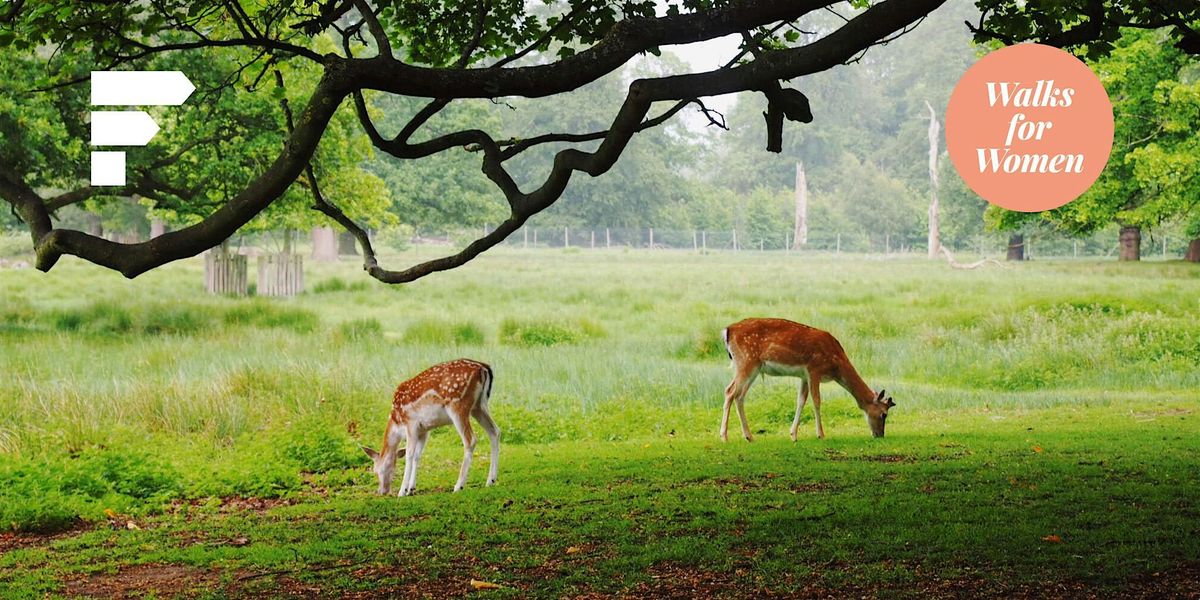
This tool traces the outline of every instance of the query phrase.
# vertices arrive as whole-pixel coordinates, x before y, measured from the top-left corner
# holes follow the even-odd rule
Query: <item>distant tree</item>
[[[379,266],[364,227],[338,206],[346,197],[316,197],[314,206],[354,233],[364,248],[364,263],[369,275],[388,283],[404,282],[461,265],[499,242],[560,198],[576,171],[599,177],[610,170],[638,132],[663,123],[679,110],[707,95],[753,90],[770,97],[772,113],[807,121],[801,95],[781,89],[781,81],[824,71],[847,62],[937,9],[945,0],[855,0],[861,11],[816,39],[800,39],[787,25],[835,3],[762,0],[731,2],[669,1],[661,8],[655,0],[568,0],[543,18],[526,2],[381,2],[374,7],[366,0],[308,0],[156,2],[85,2],[48,0],[6,3],[0,16],[0,43],[5,60],[28,59],[35,71],[52,71],[52,86],[79,80],[80,69],[62,70],[58,63],[66,59],[86,68],[143,68],[164,53],[203,60],[216,53],[240,48],[253,58],[236,72],[254,77],[269,65],[296,62],[314,70],[314,86],[297,88],[295,125],[269,160],[258,162],[249,181],[226,178],[205,181],[198,197],[212,203],[212,211],[193,224],[140,244],[115,244],[80,231],[55,227],[39,170],[70,162],[59,146],[86,140],[82,132],[50,143],[31,137],[30,160],[0,162],[0,195],[22,217],[37,251],[37,268],[49,271],[63,254],[75,255],[132,277],[216,245],[284,197],[298,177],[315,174],[309,163],[345,101],[351,100],[363,131],[377,149],[403,160],[417,160],[464,147],[476,151],[486,175],[508,202],[508,215],[495,230],[453,255],[394,272]],[[670,45],[695,42],[745,32],[756,41],[721,69],[631,81],[621,106],[601,130],[545,133],[532,130],[514,138],[498,138],[476,126],[425,139],[416,135],[431,118],[454,102],[470,98],[553,97],[595,81],[637,56]],[[371,118],[364,90],[430,99],[393,137],[384,137]],[[505,166],[514,155],[550,142],[598,142],[596,150],[561,149],[535,187],[520,187]],[[536,64],[518,62],[555,44],[559,49],[555,61]],[[322,48],[318,40],[330,30],[346,42],[339,48]],[[75,189],[80,178],[59,177],[57,189]],[[68,124],[82,130],[82,100]],[[779,137],[783,119],[769,123],[768,134]],[[50,102],[72,95],[58,87]]]
[[[977,20],[977,12],[970,0],[953,0],[924,20],[911,34],[864,52],[853,69],[813,74],[795,84],[809,97],[813,113],[823,126],[785,129],[779,157],[756,152],[764,142],[762,131],[746,125],[761,122],[767,105],[762,96],[743,94],[727,117],[732,131],[718,135],[709,180],[736,195],[748,194],[759,186],[792,187],[796,160],[803,160],[817,211],[840,210],[836,223],[821,220],[819,214],[810,215],[809,227],[815,236],[833,235],[833,228],[847,234],[866,235],[878,225],[871,217],[871,210],[835,193],[860,175],[864,164],[870,165],[869,183],[880,185],[873,198],[900,193],[905,202],[911,195],[909,190],[924,192],[929,189],[928,152],[929,102],[941,113],[958,78],[976,59],[970,33],[961,23],[967,19]],[[901,220],[907,229],[902,232],[892,229],[892,238],[925,236],[928,203],[904,205],[918,214]],[[841,22],[834,14],[812,15],[799,26],[816,38]],[[983,231],[981,218],[971,223],[973,236]],[[856,194],[872,195],[855,181]]]
[[[1181,72],[1191,62],[1187,54],[1164,42],[1165,34],[1157,31],[1128,30],[1103,59],[1094,60],[1093,67],[1104,82],[1114,106],[1115,124],[1114,146],[1108,164],[1095,184],[1079,198],[1057,209],[1040,213],[1019,213],[990,208],[989,220],[1000,229],[1014,230],[1041,222],[1076,235],[1092,233],[1115,223],[1120,225],[1120,260],[1139,260],[1142,228],[1158,226],[1170,220],[1196,218],[1197,204],[1200,200],[1200,168],[1197,158],[1200,145],[1194,135],[1200,121],[1200,83],[1185,84],[1179,80]]]

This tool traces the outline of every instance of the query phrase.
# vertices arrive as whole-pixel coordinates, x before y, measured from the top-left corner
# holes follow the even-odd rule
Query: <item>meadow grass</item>
[[[348,263],[307,266],[311,292],[290,300],[215,298],[202,295],[202,262],[188,260],[133,280],[67,259],[50,274],[0,270],[0,530],[47,533],[99,522],[99,529],[10,551],[1,559],[0,586],[31,595],[71,592],[71,581],[142,563],[188,565],[200,589],[253,592],[257,584],[310,582],[333,595],[363,586],[392,590],[442,577],[498,580],[508,586],[496,594],[551,596],[645,590],[681,568],[720,591],[733,579],[695,575],[741,571],[749,588],[799,594],[810,584],[836,590],[911,590],[930,573],[992,585],[999,593],[1043,579],[1115,586],[1178,560],[1200,562],[1195,499],[1200,458],[1200,269],[1186,263],[1037,262],[963,272],[924,260],[775,253],[575,252],[506,250],[404,287],[378,285]],[[445,497],[460,451],[452,430],[435,433],[416,498],[376,500],[358,443],[377,444],[396,383],[435,362],[460,356],[488,361],[498,374],[491,409],[505,434],[500,487]],[[781,316],[833,331],[870,385],[887,388],[898,404],[884,440],[873,440],[849,396],[830,384],[822,410],[829,440],[785,441],[796,396],[793,379],[760,379],[746,401],[756,444],[716,442],[721,393],[731,374],[719,336],[722,327],[747,316]],[[372,576],[280,574],[241,582],[239,574],[364,561]],[[293,505],[262,512],[223,510],[236,498],[287,498]],[[142,530],[112,532],[113,514],[144,524]],[[477,488],[488,459],[479,451],[472,479]],[[248,543],[181,543],[195,537]],[[388,261],[415,261],[413,250]],[[801,431],[811,439],[811,413]]]

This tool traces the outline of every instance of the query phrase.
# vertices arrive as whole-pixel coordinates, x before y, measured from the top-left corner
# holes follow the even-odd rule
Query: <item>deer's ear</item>
[[[377,460],[379,456],[378,452],[371,448],[364,446],[360,446],[364,453],[373,460]]]
[[[886,401],[886,405],[890,408],[895,406],[893,399],[889,397]]]
[[[878,392],[876,399],[877,403],[883,400],[886,394],[886,390],[882,389]]]

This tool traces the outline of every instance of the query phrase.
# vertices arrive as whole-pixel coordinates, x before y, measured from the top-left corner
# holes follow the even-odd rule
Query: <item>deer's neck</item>
[[[385,432],[381,453],[385,456],[390,456],[394,457],[398,450],[401,442],[406,438],[406,432],[405,427],[393,418],[389,420],[388,426]]]
[[[850,363],[846,362],[845,367],[841,369],[842,373],[839,382],[855,399],[860,409],[865,409],[865,407],[875,400],[876,393],[861,377]]]

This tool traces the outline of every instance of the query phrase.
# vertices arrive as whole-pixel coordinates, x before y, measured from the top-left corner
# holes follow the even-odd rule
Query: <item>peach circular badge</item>
[[[1038,44],[1022,44],[995,50],[970,67],[955,86],[946,113],[946,137],[949,156],[965,183],[988,202],[1014,211],[1035,212],[1059,207],[1080,196],[1098,178],[1111,153],[1114,129],[1112,105],[1098,77],[1079,59],[1060,49]]]

